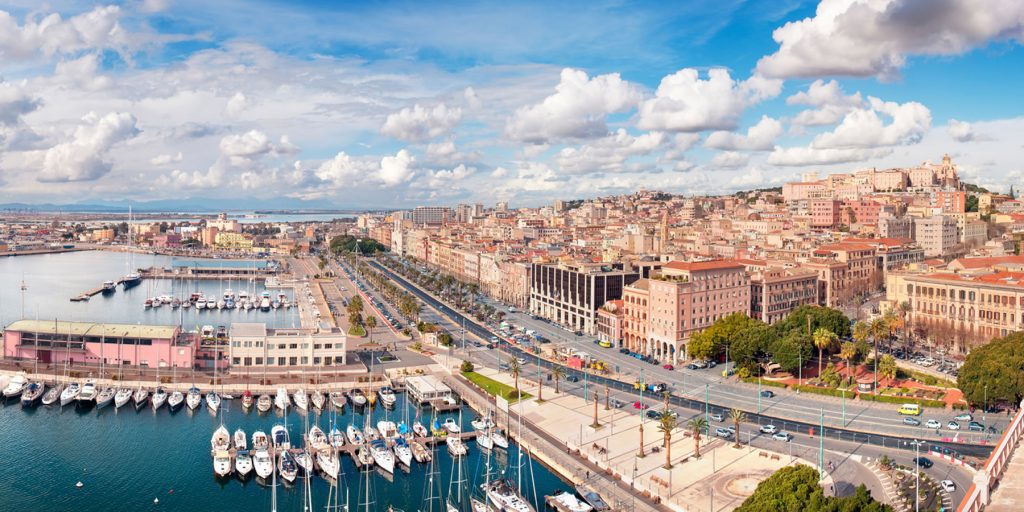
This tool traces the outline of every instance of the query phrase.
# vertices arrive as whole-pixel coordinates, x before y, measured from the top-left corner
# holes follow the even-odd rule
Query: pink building
[[[39,362],[45,364],[62,364],[66,361],[77,364],[135,365],[149,367],[169,367],[192,368],[195,361],[197,337],[181,331],[180,326],[143,325],[60,321],[20,320],[9,325],[4,332],[4,358],[34,360],[38,356]]]
[[[686,343],[694,333],[711,325],[719,319],[736,312],[749,314],[751,301],[749,277],[743,264],[733,260],[714,260],[699,262],[668,262],[659,272],[648,279],[642,279],[626,287],[623,294],[624,316],[624,345],[634,351],[654,357],[665,363],[677,363],[685,358]]]
[[[841,201],[830,199],[815,199],[809,201],[808,204],[811,216],[811,227],[822,229],[836,229],[840,224]]]

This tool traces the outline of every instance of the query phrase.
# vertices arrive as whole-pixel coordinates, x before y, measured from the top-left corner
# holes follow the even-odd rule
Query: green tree
[[[819,376],[821,374],[821,370],[824,351],[831,350],[838,338],[835,332],[823,327],[821,327],[813,332],[813,343],[819,352],[818,365]]]
[[[817,306],[809,306],[805,305],[797,308],[781,321],[775,324],[780,332],[789,332],[800,328],[804,333],[808,333],[807,324],[810,316],[811,333],[820,328],[826,328],[840,337],[848,337],[850,333],[850,326],[849,319],[840,311],[832,308]]]
[[[759,484],[754,493],[745,500],[735,511],[740,512],[891,512],[892,508],[874,500],[864,485],[860,485],[853,495],[840,498],[826,497],[820,484],[818,470],[802,464],[798,464],[780,469]]]
[[[698,415],[688,421],[687,426],[694,439],[695,447],[694,458],[700,458],[700,451],[701,435],[707,430],[708,426],[706,419],[702,416]]]
[[[664,434],[664,447],[666,454],[665,469],[672,469],[671,458],[671,442],[672,434],[678,426],[678,421],[676,416],[666,409],[659,416],[658,430]]]
[[[762,323],[758,320],[752,319],[742,313],[733,313],[716,321],[710,326],[692,337],[687,347],[689,355],[698,359],[709,359],[719,354],[723,346],[742,332]]]
[[[972,349],[959,372],[957,384],[969,403],[980,406],[997,402],[1019,403],[1024,395],[1024,332],[1016,332],[1001,338],[992,339],[989,343]]]
[[[518,359],[514,357],[510,357],[508,367],[509,365],[509,372],[514,378],[515,388],[516,392],[516,396],[518,399],[521,395],[519,389],[519,379],[522,369]]]
[[[772,360],[780,366],[782,370],[792,373],[798,370],[802,364],[806,363],[811,359],[813,346],[811,339],[803,333],[795,329],[781,337],[771,337],[765,342],[769,344],[769,350],[772,355]]]
[[[460,366],[460,372],[465,373],[473,372],[475,370],[474,366],[472,362],[468,360],[464,360]]]
[[[734,425],[735,430],[734,434],[735,438],[735,442],[734,446],[739,449],[740,445],[740,424],[745,421],[746,421],[747,417],[745,413],[738,409],[731,409],[730,412],[730,418]]]
[[[552,378],[554,381],[555,391],[557,395],[560,391],[560,382],[565,376],[565,369],[561,365],[555,364],[552,369],[551,374]]]
[[[846,363],[847,374],[851,380],[854,378],[856,373],[853,369],[852,362],[857,353],[857,348],[854,342],[843,342],[840,348],[840,356]]]
[[[369,340],[372,344],[373,338],[373,329],[377,326],[377,322],[376,317],[371,315],[365,319],[365,325],[366,325],[369,337]]]
[[[882,378],[893,379],[896,377],[898,368],[895,358],[888,354],[884,354],[878,361],[877,372]]]

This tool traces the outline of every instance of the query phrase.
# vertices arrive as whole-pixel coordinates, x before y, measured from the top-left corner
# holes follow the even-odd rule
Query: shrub
[[[794,389],[802,392],[843,398],[844,394],[843,389],[837,388],[827,388],[815,386],[804,385],[802,386],[794,386]],[[852,399],[855,393],[849,390],[845,390],[845,396]]]
[[[474,365],[468,360],[464,360],[460,366],[460,371],[463,373],[473,372],[474,370]]]

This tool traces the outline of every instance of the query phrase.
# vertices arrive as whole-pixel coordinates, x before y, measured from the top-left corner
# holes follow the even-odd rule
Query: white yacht
[[[377,429],[382,437],[388,439],[394,436],[397,432],[397,427],[395,423],[391,421],[382,420],[377,422]]]
[[[350,444],[357,446],[362,445],[364,441],[363,436],[359,429],[353,425],[349,425],[346,430],[346,435]]]
[[[492,440],[494,445],[500,448],[504,449],[508,449],[509,445],[509,442],[503,431],[500,429],[495,429],[490,433],[490,437]]]
[[[471,421],[471,426],[476,430],[482,431],[490,429],[495,426],[489,415],[484,417],[479,417]]]
[[[81,386],[76,382],[72,382],[60,393],[60,403],[62,407],[77,399],[81,390]]]
[[[282,478],[284,480],[289,483],[293,483],[297,477],[298,471],[298,466],[293,455],[290,451],[284,451],[279,459],[278,466],[278,472]]]
[[[286,389],[282,388],[278,388],[277,393],[275,397],[274,402],[275,407],[282,410],[286,413],[290,404],[290,400]]]
[[[240,477],[245,478],[250,473],[253,468],[253,460],[248,450],[239,450],[236,452],[235,465],[235,469]]]
[[[269,449],[270,441],[268,437],[265,432],[261,431],[255,431],[252,437],[252,444],[254,450],[265,450]]]
[[[293,398],[295,405],[299,410],[304,411],[308,411],[309,400],[307,395],[304,389],[299,389],[293,394]]]
[[[308,443],[314,450],[327,449],[329,448],[327,436],[319,426],[315,425],[310,428],[308,435]]]
[[[367,398],[360,389],[356,388],[350,392],[350,397],[352,401],[354,406],[361,407],[367,405]]]
[[[393,389],[387,386],[384,386],[378,390],[378,394],[380,398],[382,404],[386,407],[393,407],[395,404],[397,399],[393,390]]]
[[[168,400],[168,395],[166,391],[162,387],[158,387],[152,396],[150,401],[154,411],[159,410]]]
[[[302,469],[305,474],[311,474],[314,468],[313,465],[313,458],[307,449],[293,449],[292,451],[297,465]]]
[[[186,398],[186,404],[189,409],[194,411],[201,405],[202,401],[202,395],[199,389],[193,386],[188,391]]]
[[[58,384],[48,390],[43,396],[41,403],[45,406],[49,406],[57,402],[60,398],[60,396],[64,389],[64,384]]]
[[[206,404],[210,411],[216,414],[221,404],[221,397],[215,392],[212,391],[206,394]]]
[[[76,397],[77,402],[76,405],[87,407],[93,405],[97,396],[98,391],[94,381],[88,380],[82,387]]]
[[[269,411],[273,405],[273,401],[268,394],[263,394],[258,397],[256,405],[259,413],[265,413]]]
[[[326,402],[326,397],[323,392],[317,390],[310,394],[310,401],[314,408],[318,410],[322,410]]]
[[[145,406],[148,400],[150,395],[148,390],[144,388],[140,387],[133,393],[133,400],[136,410],[138,410]]]
[[[232,472],[232,465],[231,456],[228,450],[219,450],[215,452],[213,465],[215,474],[220,477],[226,477]]]
[[[271,435],[271,440],[276,451],[281,451],[289,449],[291,447],[289,434],[287,430],[283,425],[277,424],[272,428]]]
[[[333,450],[327,449],[317,451],[316,456],[316,462],[322,472],[332,479],[337,480],[340,472],[340,460],[338,454]]]
[[[248,448],[247,443],[248,445],[246,434],[243,429],[239,428],[234,433],[233,437],[234,447],[239,450],[247,450]]]
[[[131,389],[127,388],[121,388],[116,391],[114,398],[114,403],[115,409],[119,409],[128,403],[131,399],[134,393]]]
[[[443,424],[444,429],[449,433],[456,434],[461,432],[461,428],[456,420],[452,418],[447,418]]]
[[[407,467],[411,467],[413,456],[411,449],[409,445],[404,437],[396,437],[393,449],[395,455],[398,460]]]
[[[466,446],[460,438],[456,436],[450,436],[446,438],[446,442],[448,450],[451,455],[456,457],[465,455],[469,452]]]
[[[28,381],[24,374],[18,374],[12,378],[2,392],[4,398],[6,399],[19,397],[27,386]]]
[[[211,438],[211,450],[214,452],[221,450],[227,450],[230,448],[231,436],[225,426],[222,425],[216,429]]]
[[[116,392],[113,387],[104,387],[96,396],[96,408],[101,409],[109,405],[113,402]]]
[[[489,450],[493,448],[495,444],[493,439],[487,431],[480,431],[476,438],[477,445],[482,449]]]
[[[497,479],[481,486],[491,503],[496,506],[498,510],[505,512],[535,512],[532,506],[512,486],[509,482],[504,479]]]
[[[269,478],[274,473],[274,462],[267,449],[256,449],[253,459],[253,467],[259,477],[265,479]]]
[[[370,446],[371,454],[376,464],[389,473],[393,473],[395,460],[393,455],[386,445],[385,441],[382,439],[378,439],[371,441]]]
[[[551,500],[561,505],[561,509],[571,512],[589,512],[593,510],[593,507],[584,501],[578,498],[575,494],[566,491],[562,491],[551,496]]]
[[[172,412],[179,410],[182,405],[185,401],[185,397],[183,393],[179,391],[173,391],[167,399],[168,408]]]

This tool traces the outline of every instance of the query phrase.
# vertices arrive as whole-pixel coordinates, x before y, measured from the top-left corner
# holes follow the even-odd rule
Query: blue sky
[[[0,196],[29,203],[130,196],[141,200],[215,196],[346,208],[506,200],[530,206],[561,197],[589,197],[654,187],[679,193],[723,193],[749,187],[777,185],[810,170],[843,171],[869,167],[910,166],[951,153],[967,179],[999,189],[1023,177],[1020,137],[1024,132],[1018,89],[1024,74],[1024,5],[1008,0],[893,0],[629,2],[329,2],[150,0],[104,4],[10,2],[1,7],[0,27],[13,36],[0,44]]]

